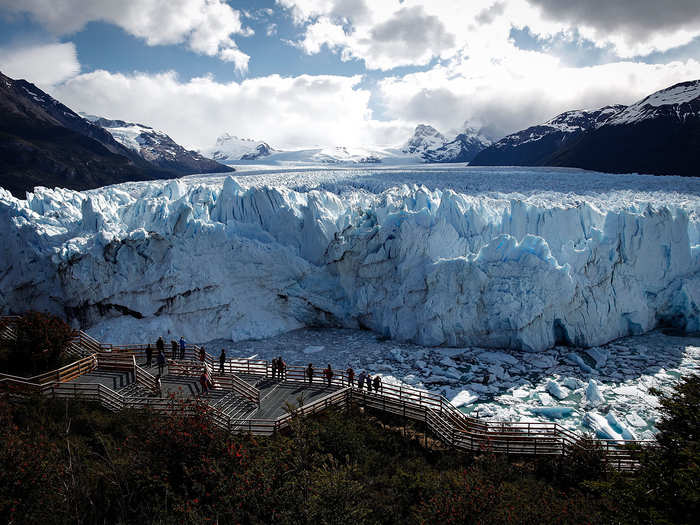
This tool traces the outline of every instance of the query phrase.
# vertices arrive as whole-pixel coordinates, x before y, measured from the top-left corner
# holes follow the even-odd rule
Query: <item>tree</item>
[[[72,336],[73,331],[67,323],[58,317],[49,314],[33,311],[26,314],[19,319],[16,325],[16,339],[11,347],[9,367],[16,373],[27,374],[35,374],[54,369],[60,366],[66,348]]]

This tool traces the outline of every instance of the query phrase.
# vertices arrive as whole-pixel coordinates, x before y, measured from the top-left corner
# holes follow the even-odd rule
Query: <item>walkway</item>
[[[270,435],[287,427],[294,416],[318,413],[331,407],[346,408],[357,405],[423,423],[427,431],[450,447],[468,452],[487,451],[516,455],[564,455],[575,449],[594,447],[603,451],[608,461],[619,470],[636,469],[638,449],[653,442],[601,440],[584,443],[579,436],[554,423],[506,422],[483,421],[465,415],[440,395],[410,387],[383,384],[379,392],[370,392],[350,385],[344,371],[334,370],[331,385],[327,384],[321,370],[314,370],[313,383],[309,384],[303,366],[288,366],[284,380],[273,378],[271,364],[263,359],[227,359],[222,375],[218,364],[208,353],[201,362],[198,346],[189,347],[183,359],[168,359],[163,376],[157,381],[158,367],[146,367],[144,344],[118,346],[100,343],[83,332],[76,332],[69,351],[80,359],[66,367],[31,379],[0,374],[0,386],[17,393],[32,391],[55,397],[69,397],[94,400],[111,410],[148,406],[164,413],[174,410],[178,399],[196,399],[220,427],[232,432],[246,432],[259,435]],[[206,395],[201,392],[199,378],[206,371],[214,386]],[[0,318],[0,331],[11,337],[11,320]]]

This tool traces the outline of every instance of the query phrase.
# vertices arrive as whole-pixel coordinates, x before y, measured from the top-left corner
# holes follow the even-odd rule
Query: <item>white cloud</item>
[[[404,141],[411,126],[398,122],[376,122],[368,108],[370,92],[357,87],[360,77],[302,75],[297,77],[270,76],[229,83],[219,83],[210,78],[197,78],[182,83],[173,72],[153,75],[135,73],[127,75],[96,71],[78,76],[51,90],[53,95],[73,109],[107,117],[139,122],[164,130],[180,143],[197,148],[213,146],[216,137],[224,132],[269,141],[273,146],[292,147],[315,145],[353,145]]]
[[[670,2],[655,0],[588,0],[584,2],[577,0],[528,0],[532,4],[538,6],[543,17],[566,24],[571,28],[577,28],[580,34],[601,45],[612,44],[619,56],[626,57],[642,56],[655,51],[664,51],[687,43],[700,34],[700,3],[696,0],[674,0]]]
[[[103,21],[117,25],[129,33],[144,40],[148,45],[185,44],[195,52],[234,62],[238,71],[246,71],[248,58],[237,46],[231,35],[251,35],[251,30],[242,25],[240,13],[223,0],[133,0],[125,1],[103,0],[0,0],[0,7],[12,12],[26,12],[56,35],[64,35],[76,32],[92,21]]]
[[[511,29],[528,27],[534,35],[545,38],[555,35],[574,35],[589,40],[599,47],[611,47],[618,56],[625,58],[644,56],[654,51],[664,51],[686,44],[700,35],[700,8],[697,0],[676,0],[671,4],[654,0],[592,0],[588,2],[576,0],[471,0],[467,3],[450,0],[384,0],[370,3],[363,0],[277,0],[278,4],[288,9],[294,20],[305,31],[298,45],[309,54],[317,53],[325,45],[339,52],[344,59],[354,58],[363,60],[369,69],[388,70],[398,66],[428,64],[432,58],[451,59],[465,52],[471,56],[493,57],[493,48],[505,49]]]
[[[43,88],[47,88],[74,76],[80,71],[80,65],[77,58],[75,47],[73,43],[53,43],[22,46],[0,47],[0,70],[9,77],[17,79],[22,78],[34,83]]]
[[[386,78],[378,84],[379,99],[388,114],[409,122],[428,122],[442,130],[457,127],[465,120],[496,138],[517,130],[542,122],[565,110],[593,108],[616,103],[629,104],[655,91],[681,81],[700,78],[700,62],[693,60],[663,64],[648,64],[628,61],[581,68],[563,67],[556,58],[540,53],[514,49],[510,54],[491,61],[467,57],[427,71],[398,77]]]

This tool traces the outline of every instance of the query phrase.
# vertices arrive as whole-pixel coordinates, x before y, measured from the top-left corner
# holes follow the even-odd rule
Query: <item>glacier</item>
[[[196,342],[222,338],[236,341],[269,337],[306,326],[362,327],[396,340],[428,346],[471,346],[538,351],[558,345],[597,346],[621,337],[643,333],[660,326],[673,326],[689,332],[699,330],[700,281],[698,277],[700,182],[674,177],[624,176],[563,169],[428,167],[363,170],[255,170],[235,176],[194,176],[172,181],[129,183],[84,192],[39,188],[20,201],[0,188],[0,312],[5,313],[36,309],[60,313],[101,339],[119,344],[170,333]]]

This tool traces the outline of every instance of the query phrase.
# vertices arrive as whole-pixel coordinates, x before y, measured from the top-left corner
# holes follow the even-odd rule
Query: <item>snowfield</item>
[[[482,398],[481,414],[520,419],[525,405],[532,419],[559,418],[594,428],[599,435],[625,436],[629,426],[608,409],[611,398],[643,397],[640,385],[655,384],[668,356],[695,366],[698,350],[664,353],[663,344],[644,356],[656,369],[624,367],[619,378],[608,342],[666,325],[688,332],[699,331],[700,179],[604,174],[572,169],[492,168],[430,165],[363,169],[249,167],[235,176],[197,175],[171,181],[129,183],[85,192],[39,188],[21,201],[0,189],[0,312],[6,313],[36,309],[64,314],[103,341],[122,343],[182,335],[190,341],[232,340],[236,343],[279,336],[308,326],[363,328],[415,351],[396,359],[410,365],[399,380],[439,389],[466,408]],[[651,430],[653,414],[637,413],[631,426]],[[633,362],[642,351],[629,345],[625,355]],[[616,382],[614,388],[598,382],[600,373]],[[466,368],[464,356],[478,356]],[[400,369],[389,363],[385,375]],[[595,347],[576,353],[571,347]]]

